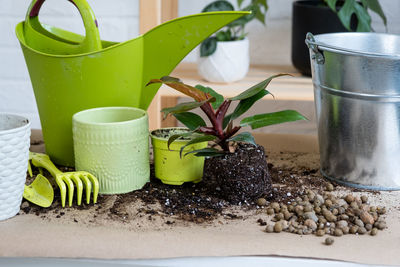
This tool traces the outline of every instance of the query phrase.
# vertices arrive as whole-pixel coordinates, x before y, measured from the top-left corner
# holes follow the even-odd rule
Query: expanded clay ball
[[[258,206],[266,206],[267,204],[267,200],[264,198],[260,198],[256,200],[258,201],[256,202]]]
[[[328,246],[333,244],[334,243],[334,239],[330,237],[329,237],[325,239],[325,245],[329,245]]]

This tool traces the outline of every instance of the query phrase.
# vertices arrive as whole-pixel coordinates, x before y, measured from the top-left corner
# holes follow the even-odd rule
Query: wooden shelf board
[[[171,76],[178,77],[186,83],[192,85],[201,84],[212,88],[227,97],[230,97],[235,95],[272,75],[279,73],[287,73],[293,75],[280,77],[272,81],[268,88],[274,95],[276,100],[313,101],[314,97],[313,91],[313,87],[311,78],[302,76],[295,70],[289,66],[251,66],[248,74],[244,79],[237,82],[225,84],[214,83],[210,83],[202,79],[197,72],[196,64],[190,63],[182,63],[172,72]],[[176,97],[183,96],[182,94],[164,85],[159,91],[160,97]],[[271,99],[271,96],[266,96],[265,99]]]

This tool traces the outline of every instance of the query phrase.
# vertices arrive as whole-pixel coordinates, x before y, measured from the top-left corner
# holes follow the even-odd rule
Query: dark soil
[[[237,199],[227,200],[215,186],[210,186],[210,175],[206,176],[203,181],[197,184],[187,183],[181,186],[166,185],[154,177],[154,172],[152,168],[150,182],[145,185],[143,189],[114,197],[115,201],[110,202],[111,196],[100,195],[97,204],[93,205],[92,203],[88,205],[83,202],[81,206],[77,206],[75,198],[71,208],[61,208],[59,190],[55,185],[54,202],[50,208],[42,208],[30,203],[23,205],[21,213],[32,214],[42,217],[59,219],[68,215],[71,210],[90,210],[94,220],[100,212],[115,220],[126,223],[133,217],[147,217],[162,216],[166,218],[165,224],[174,224],[174,219],[179,219],[192,222],[201,223],[212,220],[221,216],[230,219],[242,218],[233,211],[238,206],[239,210],[248,209],[257,209],[255,202],[257,198],[249,199],[245,202],[237,202]],[[305,167],[300,167],[296,164],[296,160],[306,153],[295,153],[291,152],[272,156],[275,158],[281,156],[281,162],[292,163],[293,167],[282,165],[277,168],[272,164],[268,164],[269,178],[272,183],[272,189],[264,197],[270,202],[275,201],[285,204],[289,204],[298,196],[302,195],[307,188],[319,192],[323,192],[327,183],[318,170]],[[137,213],[127,216],[127,210],[135,204],[140,207]],[[206,161],[206,169],[210,170],[210,161]],[[265,157],[256,164],[263,165],[265,161]],[[60,167],[61,171],[73,171],[71,169]],[[44,175],[52,180],[50,175],[46,171]],[[235,162],[229,167],[236,167]],[[37,175],[38,171],[35,167],[34,171]],[[143,204],[137,204],[140,199]],[[237,192],[240,197],[241,192]]]
[[[153,130],[151,134],[157,137],[162,138],[168,138],[176,134],[188,133],[189,131],[188,129],[182,128],[163,128],[161,129]],[[192,138],[186,137],[180,137],[176,140],[189,140]]]
[[[233,204],[246,203],[251,203],[260,197],[271,196],[271,184],[264,149],[262,146],[256,146],[244,143],[239,143],[234,153],[231,153],[218,157],[207,159],[205,163],[204,174],[203,181],[209,185],[210,189],[218,192],[219,196]]]
[[[157,203],[161,203],[162,213],[169,215],[176,215],[180,218],[187,221],[202,222],[224,214],[223,209],[229,206],[229,203],[219,197],[217,193],[209,190],[209,188],[202,182],[196,184],[190,183],[186,183],[180,186],[173,186],[164,184],[152,175],[151,182],[146,184],[143,189],[127,194],[121,195],[115,203],[114,206],[115,210],[119,210],[127,202],[133,201],[136,199],[140,199],[148,205]],[[154,213],[153,210],[146,209],[144,213]]]

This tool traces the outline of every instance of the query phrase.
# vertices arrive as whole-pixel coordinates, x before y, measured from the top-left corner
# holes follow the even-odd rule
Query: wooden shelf
[[[247,76],[244,79],[237,82],[225,84],[214,83],[210,83],[202,79],[197,72],[197,67],[195,63],[181,63],[171,74],[171,76],[177,77],[186,83],[192,85],[201,84],[212,88],[226,97],[234,96],[272,75],[280,73],[287,73],[293,76],[286,76],[280,77],[272,81],[268,88],[273,94],[276,100],[310,101],[314,101],[313,87],[311,78],[302,76],[292,66],[251,66]],[[176,121],[170,118],[161,122],[159,114],[162,108],[176,105],[179,97],[184,97],[184,95],[168,87],[163,85],[160,89],[153,101],[149,109],[149,114],[157,114],[157,116],[150,115],[150,128],[154,129],[162,127],[167,127],[176,126]],[[270,94],[264,98],[269,100],[273,99]]]
[[[178,77],[186,83],[193,85],[200,84],[211,87],[224,96],[229,97],[236,95],[246,89],[274,74],[283,73],[288,73],[294,77],[286,76],[280,77],[272,81],[268,88],[274,95],[276,100],[314,101],[312,81],[311,78],[302,76],[296,70],[289,66],[252,66],[244,79],[237,82],[225,84],[211,83],[204,80],[198,75],[196,63],[182,63],[172,72],[171,76]],[[182,96],[182,94],[164,85],[160,90],[160,96]],[[269,100],[272,96],[266,96]]]

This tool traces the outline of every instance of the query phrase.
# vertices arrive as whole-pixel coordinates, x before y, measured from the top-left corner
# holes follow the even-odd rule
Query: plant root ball
[[[268,170],[264,149],[262,146],[243,143],[239,143],[234,153],[226,154],[222,156],[206,159],[205,163],[203,180],[211,186],[215,186],[221,197],[234,204],[245,203],[250,203],[261,197],[270,195],[272,190],[271,182]]]

